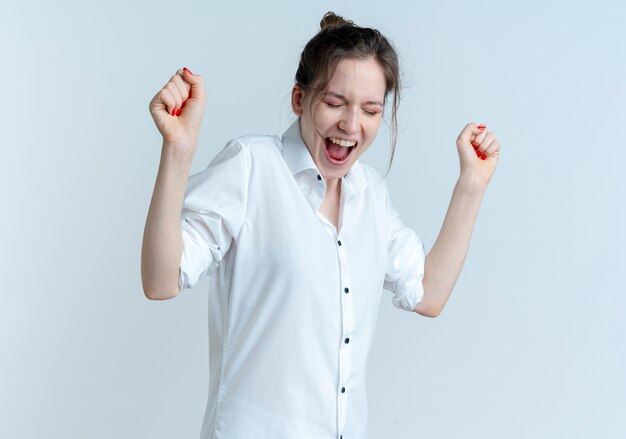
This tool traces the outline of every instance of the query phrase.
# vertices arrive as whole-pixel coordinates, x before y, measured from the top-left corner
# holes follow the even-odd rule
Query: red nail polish
[[[172,116],[176,115],[175,114],[175,109],[173,109],[171,113]]]
[[[478,150],[476,149],[480,146],[476,145],[472,145],[475,151],[476,150]]]
[[[481,155],[480,151],[476,150],[477,157],[480,157]]]
[[[184,108],[186,104],[186,101],[182,103],[181,108]]]
[[[182,109],[179,108],[176,113],[176,116],[178,116],[182,113]]]
[[[485,160],[486,159],[486,155],[484,153],[481,157],[482,160]]]
[[[190,70],[185,67],[184,66],[184,70],[188,72],[189,74],[193,75],[193,74]]]
[[[487,127],[484,125],[480,125],[476,127],[479,128],[477,129],[483,130]]]

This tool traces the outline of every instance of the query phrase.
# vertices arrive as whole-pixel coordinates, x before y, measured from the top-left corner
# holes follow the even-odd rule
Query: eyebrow
[[[326,92],[325,95],[330,95],[337,98],[347,101],[346,97],[338,93],[332,92]],[[383,103],[379,101],[369,100],[370,101],[366,101],[365,104],[371,104],[378,105],[382,107],[384,107]]]

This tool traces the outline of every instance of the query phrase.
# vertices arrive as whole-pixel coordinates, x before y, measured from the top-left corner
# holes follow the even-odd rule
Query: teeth
[[[332,142],[341,146],[346,147],[350,147],[355,145],[356,143],[356,141],[346,141],[341,139],[335,138],[330,138],[331,142]]]

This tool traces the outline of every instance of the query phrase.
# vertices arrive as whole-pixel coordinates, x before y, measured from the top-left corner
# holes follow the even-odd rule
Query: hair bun
[[[329,10],[323,17],[320,23],[321,30],[325,30],[325,29],[333,27],[346,26],[355,26],[354,22],[350,20],[346,20],[342,17],[337,15],[333,12]]]

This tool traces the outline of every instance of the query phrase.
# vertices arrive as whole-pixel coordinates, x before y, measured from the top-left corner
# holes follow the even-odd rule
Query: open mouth
[[[345,164],[349,159],[354,149],[356,149],[358,145],[358,142],[351,146],[347,146],[345,143],[347,142],[341,142],[345,145],[341,145],[330,140],[330,138],[325,138],[326,152],[327,157],[330,162],[338,165]]]

